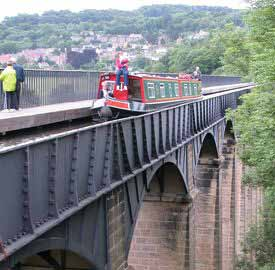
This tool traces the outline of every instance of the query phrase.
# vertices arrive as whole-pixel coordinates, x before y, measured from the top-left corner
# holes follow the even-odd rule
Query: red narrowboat
[[[117,113],[121,113],[129,115],[150,112],[164,107],[168,107],[192,100],[201,98],[201,82],[197,80],[192,79],[191,75],[186,74],[175,77],[165,77],[149,74],[129,74],[129,84],[127,90],[125,89],[122,75],[119,90],[116,85],[116,73],[103,73],[100,77],[97,100],[95,100],[92,109],[99,113],[116,115]]]

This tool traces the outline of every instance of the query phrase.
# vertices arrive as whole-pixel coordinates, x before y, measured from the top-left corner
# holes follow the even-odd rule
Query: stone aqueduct
[[[120,270],[124,269],[149,270],[187,269],[194,270],[234,269],[237,254],[241,252],[241,242],[251,222],[257,221],[257,211],[262,201],[261,191],[241,185],[241,178],[244,168],[238,158],[236,152],[236,139],[232,131],[232,123],[224,118],[225,109],[237,107],[237,98],[248,89],[227,93],[222,93],[214,97],[143,116],[128,118],[46,139],[14,149],[6,149],[0,156],[1,162],[7,166],[12,159],[16,161],[14,172],[9,176],[5,167],[1,168],[1,174],[6,176],[8,184],[0,192],[0,196],[10,208],[9,214],[4,211],[5,206],[1,203],[0,212],[5,212],[5,216],[1,218],[1,235],[3,243],[0,253],[0,269],[106,269]],[[18,196],[19,204],[12,204],[10,197]],[[47,169],[37,169],[42,164],[48,164]],[[102,157],[103,163],[95,160],[95,156]],[[69,168],[63,172],[61,167]]]

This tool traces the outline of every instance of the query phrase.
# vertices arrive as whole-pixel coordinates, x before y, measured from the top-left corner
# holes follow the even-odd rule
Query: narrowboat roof
[[[167,76],[160,76],[159,74],[153,75],[155,74],[137,73],[129,73],[129,78],[144,79],[148,79],[153,80],[151,79],[160,80],[177,81],[179,80],[182,81],[194,82],[199,83],[199,81],[198,80],[190,79],[186,79],[177,77]],[[117,75],[113,72],[108,72],[110,73],[103,73],[102,76],[113,76]]]

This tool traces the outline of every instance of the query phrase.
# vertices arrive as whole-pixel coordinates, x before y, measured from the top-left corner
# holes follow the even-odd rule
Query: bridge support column
[[[134,236],[132,241],[130,254],[128,260],[129,266],[129,270],[141,270],[145,269],[152,270],[175,270],[188,269],[189,249],[189,242],[188,211],[189,209],[188,204],[174,201],[171,197],[165,198],[165,193],[162,198],[148,195],[144,201],[142,209],[139,214],[138,222],[136,225]]]
[[[187,200],[186,190],[184,188],[184,182],[182,177],[175,165],[167,164],[160,167],[155,174],[143,199],[142,206],[138,214],[138,218],[136,224],[128,258],[129,270],[177,270],[188,269],[189,261],[189,212],[190,204]]]
[[[239,194],[238,188],[236,188],[236,184],[242,180],[236,177],[235,164],[236,153],[235,152],[235,142],[233,138],[225,137],[225,139],[222,148],[222,152],[220,176],[220,191],[221,189],[220,198],[221,198],[220,203],[221,216],[220,221],[221,236],[220,239],[220,255],[221,253],[220,268],[222,270],[232,270],[235,268],[236,248],[236,227],[237,215],[236,208],[238,200],[237,201],[238,196],[237,191]]]
[[[107,270],[123,270],[127,269],[127,257],[126,253],[125,232],[125,210],[124,191],[122,185],[111,192],[107,196],[107,220],[108,242],[108,251],[109,263],[108,261],[109,269]]]
[[[192,242],[193,253],[190,269],[195,270],[219,270],[219,261],[220,257],[219,250],[220,241],[219,236],[219,183],[219,162],[217,159],[201,158],[197,166],[196,177],[196,187],[198,192],[193,202],[193,208],[192,210],[194,217],[192,230],[195,230],[192,234],[194,238]]]
[[[221,213],[220,224],[221,235],[220,240],[220,251],[221,257],[220,270],[231,270],[235,269],[236,257],[242,253],[241,242],[243,242],[251,224],[256,223],[259,217],[258,211],[262,204],[262,194],[260,188],[253,188],[242,184],[242,176],[245,170],[245,169],[238,157],[235,147],[235,139],[231,131],[231,125],[228,125],[225,132],[224,141],[222,147],[222,153],[220,169],[220,209]]]

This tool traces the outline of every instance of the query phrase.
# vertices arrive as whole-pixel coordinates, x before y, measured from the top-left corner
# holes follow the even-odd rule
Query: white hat
[[[12,63],[16,63],[16,58],[14,57],[12,57],[8,60],[11,61]]]

